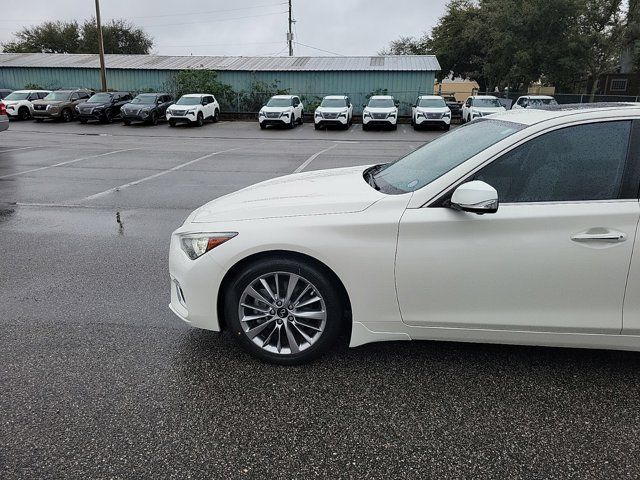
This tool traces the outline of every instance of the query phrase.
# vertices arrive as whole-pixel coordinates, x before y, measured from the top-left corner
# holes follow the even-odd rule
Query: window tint
[[[498,190],[499,201],[504,203],[604,200],[619,198],[623,174],[631,129],[631,121],[616,121],[596,123],[564,128],[540,136],[518,147],[490,164],[475,175],[474,179],[484,181]]]

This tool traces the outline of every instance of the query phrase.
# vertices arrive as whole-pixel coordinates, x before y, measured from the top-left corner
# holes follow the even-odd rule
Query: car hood
[[[9,100],[3,99],[1,102],[5,104],[7,106],[11,106],[16,105],[22,102],[29,102],[26,100]]]
[[[369,107],[365,107],[365,110],[372,113],[394,113],[398,110],[397,109],[396,107],[381,107],[375,108]]]
[[[266,107],[262,107],[261,111],[266,112],[285,112],[289,111],[293,109],[294,108],[290,106],[286,107],[270,107],[264,106]]]
[[[449,108],[445,106],[446,107],[417,107],[417,111],[423,113],[445,113],[449,111]]]
[[[342,113],[348,110],[348,107],[344,106],[342,107],[319,107],[316,109],[318,112],[329,113]]]
[[[492,113],[501,112],[505,111],[505,107],[472,107],[472,110],[481,113]]]
[[[195,223],[233,221],[283,217],[345,213],[362,211],[384,196],[369,185],[363,178],[363,172],[369,166],[359,166],[294,174],[265,181],[211,201],[193,212],[187,220]]]
[[[43,100],[36,100],[31,103],[34,105],[48,105],[55,106],[60,105],[64,103],[68,103],[68,101],[57,101],[49,100],[51,101]]]

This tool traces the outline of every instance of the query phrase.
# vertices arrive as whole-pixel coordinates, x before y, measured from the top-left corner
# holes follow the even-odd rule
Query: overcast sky
[[[154,39],[153,53],[169,55],[286,55],[287,2],[282,0],[101,0],[102,21],[114,18],[125,18],[144,28]],[[373,55],[388,45],[390,41],[402,35],[418,35],[431,29],[444,10],[446,0],[293,0],[295,41],[310,46],[294,45],[294,54],[304,56],[320,56],[332,53],[346,55]],[[94,15],[94,0],[0,0],[2,13],[0,17],[0,42],[10,41],[13,32],[26,25],[34,25],[47,20],[81,20]]]

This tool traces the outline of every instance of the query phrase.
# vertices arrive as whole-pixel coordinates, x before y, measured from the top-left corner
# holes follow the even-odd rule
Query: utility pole
[[[289,56],[293,56],[293,36],[292,27],[293,23],[292,14],[292,0],[288,0],[289,7],[289,11],[288,22],[289,28],[287,36],[288,43],[289,49]]]
[[[98,42],[100,61],[100,70],[102,91],[107,91],[106,71],[104,53],[104,48],[101,21],[99,0],[95,0],[96,14],[97,32]]]

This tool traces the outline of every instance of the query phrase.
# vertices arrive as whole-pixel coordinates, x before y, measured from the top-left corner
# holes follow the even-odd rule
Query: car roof
[[[438,95],[419,95],[418,98],[421,99],[439,99],[443,98],[442,96]]]
[[[290,99],[296,97],[296,95],[275,95],[270,98],[279,98]]]
[[[524,95],[519,98],[539,99],[551,99],[555,98],[553,96],[545,95]]]
[[[390,95],[374,95],[369,98],[373,99],[393,99],[394,97]]]
[[[472,98],[489,99],[497,99],[498,97],[491,95],[473,95],[469,97]]]
[[[184,94],[186,95],[182,95],[182,97],[194,97],[209,96],[213,96],[213,94]]]
[[[24,89],[20,90],[16,90],[11,93],[21,93],[38,92],[50,92],[50,90],[28,89]]]
[[[348,97],[347,95],[328,95],[323,98],[325,99],[344,99]]]
[[[591,103],[575,104],[553,105],[524,109],[515,109],[491,115],[488,119],[492,119],[508,121],[519,123],[526,125],[531,125],[553,119],[563,117],[568,117],[574,115],[604,112],[608,112],[612,114],[620,114],[621,117],[630,114],[636,114],[640,115],[640,103],[627,103],[603,102],[601,103]]]

